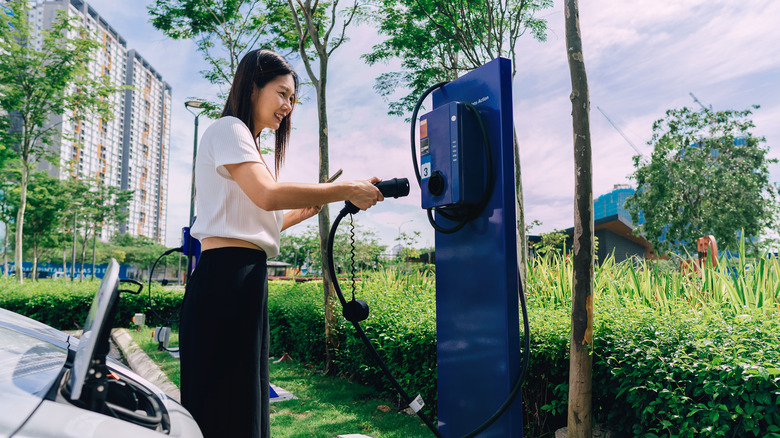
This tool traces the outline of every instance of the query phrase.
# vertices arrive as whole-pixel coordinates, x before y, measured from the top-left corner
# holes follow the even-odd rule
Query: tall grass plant
[[[675,312],[681,307],[720,309],[726,307],[737,313],[747,310],[757,310],[768,314],[780,311],[780,259],[776,257],[747,258],[744,243],[736,257],[728,253],[721,255],[716,266],[708,261],[697,271],[692,270],[668,269],[668,261],[651,261],[633,258],[617,263],[612,255],[595,268],[594,297],[596,303],[607,300],[617,303],[632,303],[663,312]],[[530,260],[525,286],[531,302],[543,306],[569,306],[571,301],[571,290],[572,266],[570,258],[564,255],[550,254]]]

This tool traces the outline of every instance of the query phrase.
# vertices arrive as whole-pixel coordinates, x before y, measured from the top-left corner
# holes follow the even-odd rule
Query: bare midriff
[[[230,247],[241,247],[264,251],[259,247],[249,242],[240,239],[221,237],[209,237],[201,240],[201,250],[203,251],[211,249]]]

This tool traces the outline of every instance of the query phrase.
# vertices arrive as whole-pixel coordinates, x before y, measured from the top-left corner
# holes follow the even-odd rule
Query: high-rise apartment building
[[[170,141],[171,101],[171,88],[157,71],[135,49],[128,49],[126,40],[89,4],[81,0],[37,0],[31,10],[29,20],[37,34],[49,27],[60,10],[78,19],[101,45],[89,67],[90,73],[96,77],[107,77],[113,85],[133,87],[110,96],[113,109],[113,118],[105,120],[96,115],[82,119],[73,119],[72,114],[52,117],[51,123],[61,132],[61,140],[54,151],[59,157],[59,165],[42,164],[42,168],[63,179],[81,177],[91,178],[97,183],[134,191],[125,223],[104,230],[101,238],[105,239],[117,231],[135,236],[146,236],[163,243],[166,238],[167,193]]]
[[[171,88],[154,69],[134,50],[129,50],[126,59],[126,84],[134,87],[125,92],[123,146],[121,184],[122,190],[134,190],[134,196],[130,206],[128,221],[119,231],[151,237],[160,242],[164,242],[167,212],[167,187],[169,163],[170,137]]]

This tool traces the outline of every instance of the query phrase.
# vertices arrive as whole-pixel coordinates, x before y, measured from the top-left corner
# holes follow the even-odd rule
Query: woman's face
[[[263,88],[259,89],[255,87],[252,94],[253,116],[255,135],[258,135],[263,129],[268,128],[276,131],[280,126],[281,122],[291,112],[295,97],[295,84],[292,74],[278,76],[266,84]]]

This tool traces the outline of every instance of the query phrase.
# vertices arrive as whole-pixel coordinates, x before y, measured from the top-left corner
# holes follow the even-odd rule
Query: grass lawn
[[[418,417],[396,412],[394,400],[378,398],[374,389],[339,378],[323,375],[316,370],[307,368],[293,360],[270,365],[270,375],[272,383],[296,395],[297,399],[271,404],[271,428],[273,437],[312,437],[333,438],[340,434],[362,434],[377,437],[395,438],[428,437],[433,435]],[[179,386],[179,361],[166,352],[157,351],[157,346],[152,340],[150,327],[140,331],[128,330],[134,340],[162,369],[173,383]],[[172,333],[170,348],[178,346],[178,333]],[[384,412],[381,408],[390,407],[389,412]]]

